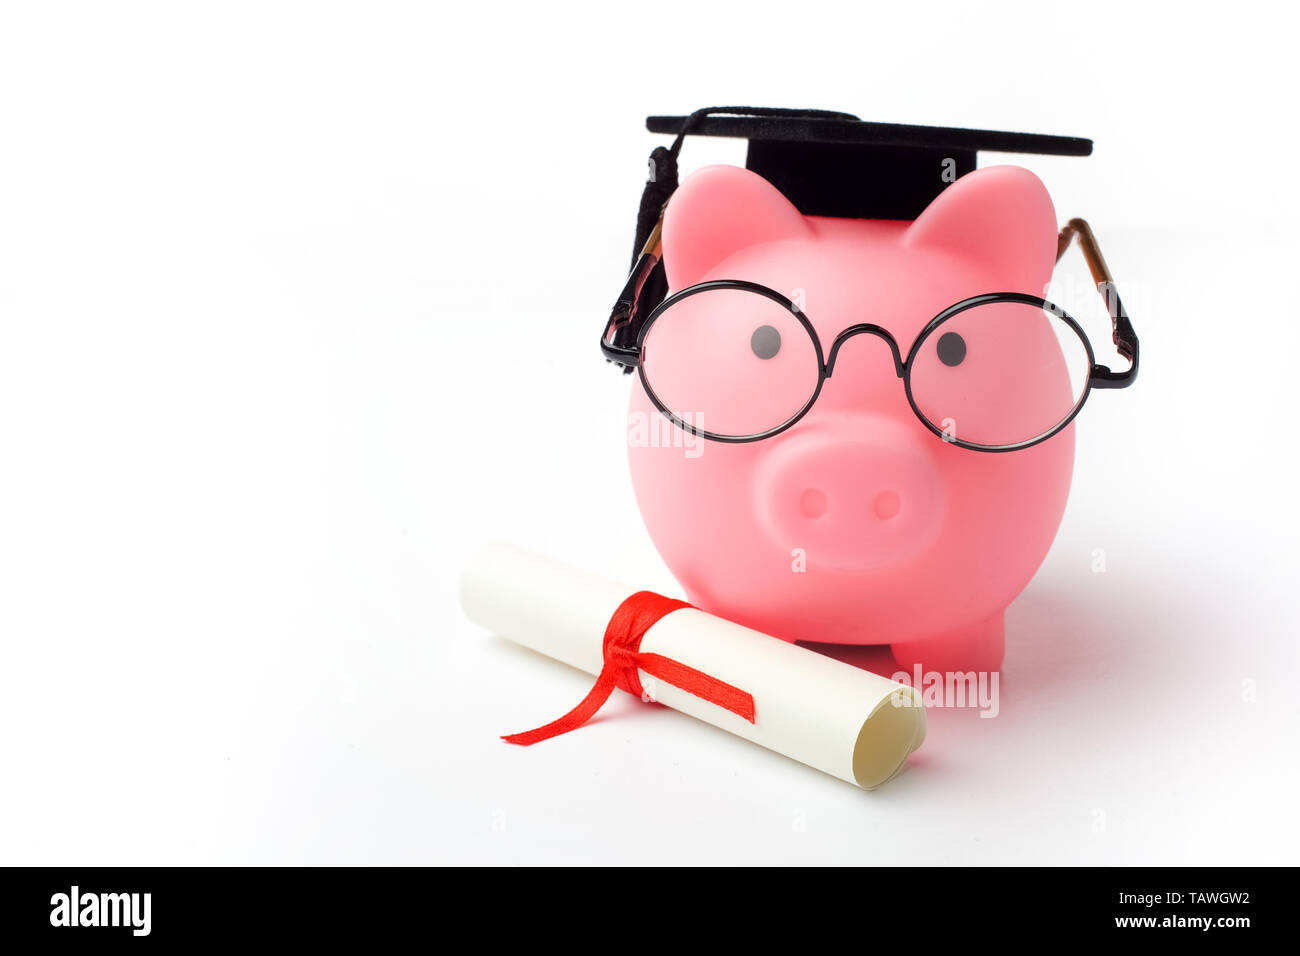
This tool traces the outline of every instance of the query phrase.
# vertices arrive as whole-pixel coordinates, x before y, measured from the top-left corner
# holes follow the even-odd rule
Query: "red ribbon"
[[[638,675],[640,670],[754,723],[754,701],[750,694],[677,661],[655,653],[640,653],[639,648],[644,634],[663,617],[677,609],[693,607],[688,603],[646,590],[631,595],[621,603],[610,618],[603,639],[603,667],[592,690],[573,710],[554,721],[531,731],[502,737],[506,742],[527,746],[576,729],[588,721],[608,699],[616,687],[645,700],[645,694]]]

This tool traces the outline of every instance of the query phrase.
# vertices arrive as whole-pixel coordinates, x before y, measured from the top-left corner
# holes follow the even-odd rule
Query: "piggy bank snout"
[[[774,545],[790,551],[801,548],[808,564],[848,570],[860,570],[900,562],[932,545],[944,523],[948,498],[943,473],[933,450],[926,445],[937,440],[909,424],[880,416],[859,414],[804,429],[795,428],[773,444],[757,471],[754,491],[763,529]]]

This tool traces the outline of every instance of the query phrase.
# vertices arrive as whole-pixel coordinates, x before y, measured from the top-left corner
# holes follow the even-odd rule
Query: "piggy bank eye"
[[[750,340],[750,345],[753,352],[758,358],[766,360],[775,357],[780,350],[781,344],[781,337],[779,331],[771,325],[762,325],[755,329]]]
[[[960,365],[966,357],[967,348],[965,340],[957,332],[947,332],[939,337],[936,348],[938,358],[945,366],[954,367]]]

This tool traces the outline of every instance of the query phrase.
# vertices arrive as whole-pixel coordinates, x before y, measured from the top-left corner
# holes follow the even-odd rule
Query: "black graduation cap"
[[[652,155],[653,172],[639,214],[635,258],[677,182],[676,158],[686,135],[748,139],[746,167],[773,183],[804,215],[913,221],[952,180],[975,169],[977,151],[1074,156],[1090,156],[1093,143],[1088,139],[1037,134],[868,122],[846,112],[740,107],[712,107],[684,116],[649,116],[645,124],[651,133],[677,134],[672,148],[659,147]]]
[[[1090,156],[1092,140],[1049,135],[868,122],[848,113],[819,110],[741,107],[709,107],[685,116],[649,116],[645,124],[651,133],[676,134],[672,146],[655,148],[650,157],[650,174],[641,199],[632,256],[632,270],[606,324],[601,343],[607,359],[632,370],[625,357],[642,323],[667,293],[667,282],[658,254],[656,228],[665,205],[678,185],[678,154],[687,135],[740,138],[748,141],[746,167],[768,180],[804,215],[869,219],[914,220],[947,185],[974,169],[980,150],[1024,154]]]

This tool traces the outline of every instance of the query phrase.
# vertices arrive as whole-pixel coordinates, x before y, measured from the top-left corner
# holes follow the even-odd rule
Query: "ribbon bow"
[[[616,688],[648,700],[637,674],[640,670],[754,723],[754,701],[750,694],[680,662],[658,654],[640,652],[639,647],[644,634],[663,617],[675,610],[693,607],[689,603],[648,591],[633,594],[623,601],[611,616],[603,638],[603,667],[591,691],[576,707],[560,718],[534,730],[502,737],[505,742],[527,746],[576,729],[588,721],[603,706]]]

